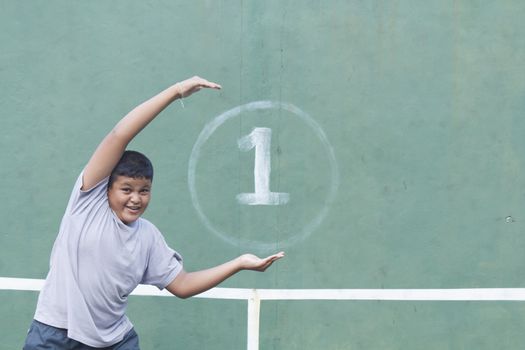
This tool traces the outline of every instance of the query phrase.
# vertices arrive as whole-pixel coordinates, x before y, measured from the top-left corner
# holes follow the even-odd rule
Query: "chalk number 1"
[[[282,205],[287,203],[290,197],[288,193],[270,192],[270,185],[271,161],[271,134],[272,132],[270,128],[262,128],[258,127],[253,129],[251,133],[242,137],[238,141],[238,146],[243,151],[249,151],[255,147],[254,181],[255,189],[255,193],[239,193],[236,197],[240,204],[253,205]]]

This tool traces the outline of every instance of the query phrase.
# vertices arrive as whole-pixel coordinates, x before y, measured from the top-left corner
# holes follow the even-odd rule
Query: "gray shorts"
[[[91,347],[67,337],[67,330],[50,326],[35,320],[33,320],[27,335],[23,350],[57,349],[80,350],[100,349],[102,348],[97,348]],[[139,350],[139,339],[137,333],[132,329],[125,335],[123,340],[109,347],[102,349],[115,350]]]

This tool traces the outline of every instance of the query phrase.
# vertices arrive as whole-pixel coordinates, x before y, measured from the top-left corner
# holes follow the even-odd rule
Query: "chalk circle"
[[[331,205],[336,195],[339,184],[339,172],[333,149],[324,132],[317,122],[306,113],[294,105],[287,103],[272,101],[255,101],[234,108],[224,112],[205,125],[193,147],[190,157],[188,171],[188,184],[191,196],[192,203],[199,217],[206,228],[226,242],[234,246],[256,249],[264,251],[287,248],[307,238],[321,223],[326,216]],[[314,132],[324,147],[328,157],[331,170],[331,184],[323,206],[319,213],[298,232],[296,232],[289,238],[281,241],[269,243],[269,242],[250,240],[232,236],[216,228],[210,221],[204,213],[199,202],[195,182],[195,174],[201,148],[216,130],[220,126],[227,121],[238,116],[243,113],[259,110],[271,110],[273,109],[277,110],[281,109],[289,112],[307,124]]]

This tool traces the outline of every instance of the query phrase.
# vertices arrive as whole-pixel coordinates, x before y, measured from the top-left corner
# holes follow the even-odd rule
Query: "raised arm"
[[[208,81],[197,76],[175,84],[169,87],[155,96],[144,102],[135,108],[119,121],[106,137],[104,138],[95,151],[84,169],[82,190],[89,190],[104,178],[110,175],[112,170],[117,164],[130,141],[162,111],[171,103],[175,100],[183,97],[187,97],[204,88],[221,89],[220,85]]]
[[[264,271],[276,261],[284,256],[284,252],[280,252],[263,259],[251,254],[245,254],[233,260],[212,268],[195,272],[189,272],[181,271],[179,274],[166,288],[169,292],[181,298],[187,298],[199,294],[216,286],[239,271],[243,270]]]

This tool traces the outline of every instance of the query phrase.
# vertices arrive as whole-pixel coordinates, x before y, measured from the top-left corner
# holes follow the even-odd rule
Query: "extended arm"
[[[169,292],[181,298],[187,298],[199,294],[216,286],[231,276],[242,270],[264,271],[273,264],[273,262],[283,257],[285,253],[281,252],[262,259],[250,254],[245,254],[233,260],[209,269],[193,272],[189,272],[181,271],[179,274],[166,288]]]
[[[104,138],[95,151],[84,170],[83,179],[83,190],[87,190],[93,187],[104,178],[110,175],[112,170],[117,164],[130,141],[162,111],[171,103],[178,98],[187,97],[203,88],[221,89],[220,85],[208,81],[199,77],[194,77],[173,85],[163,91],[135,108],[116,124],[109,134]]]

